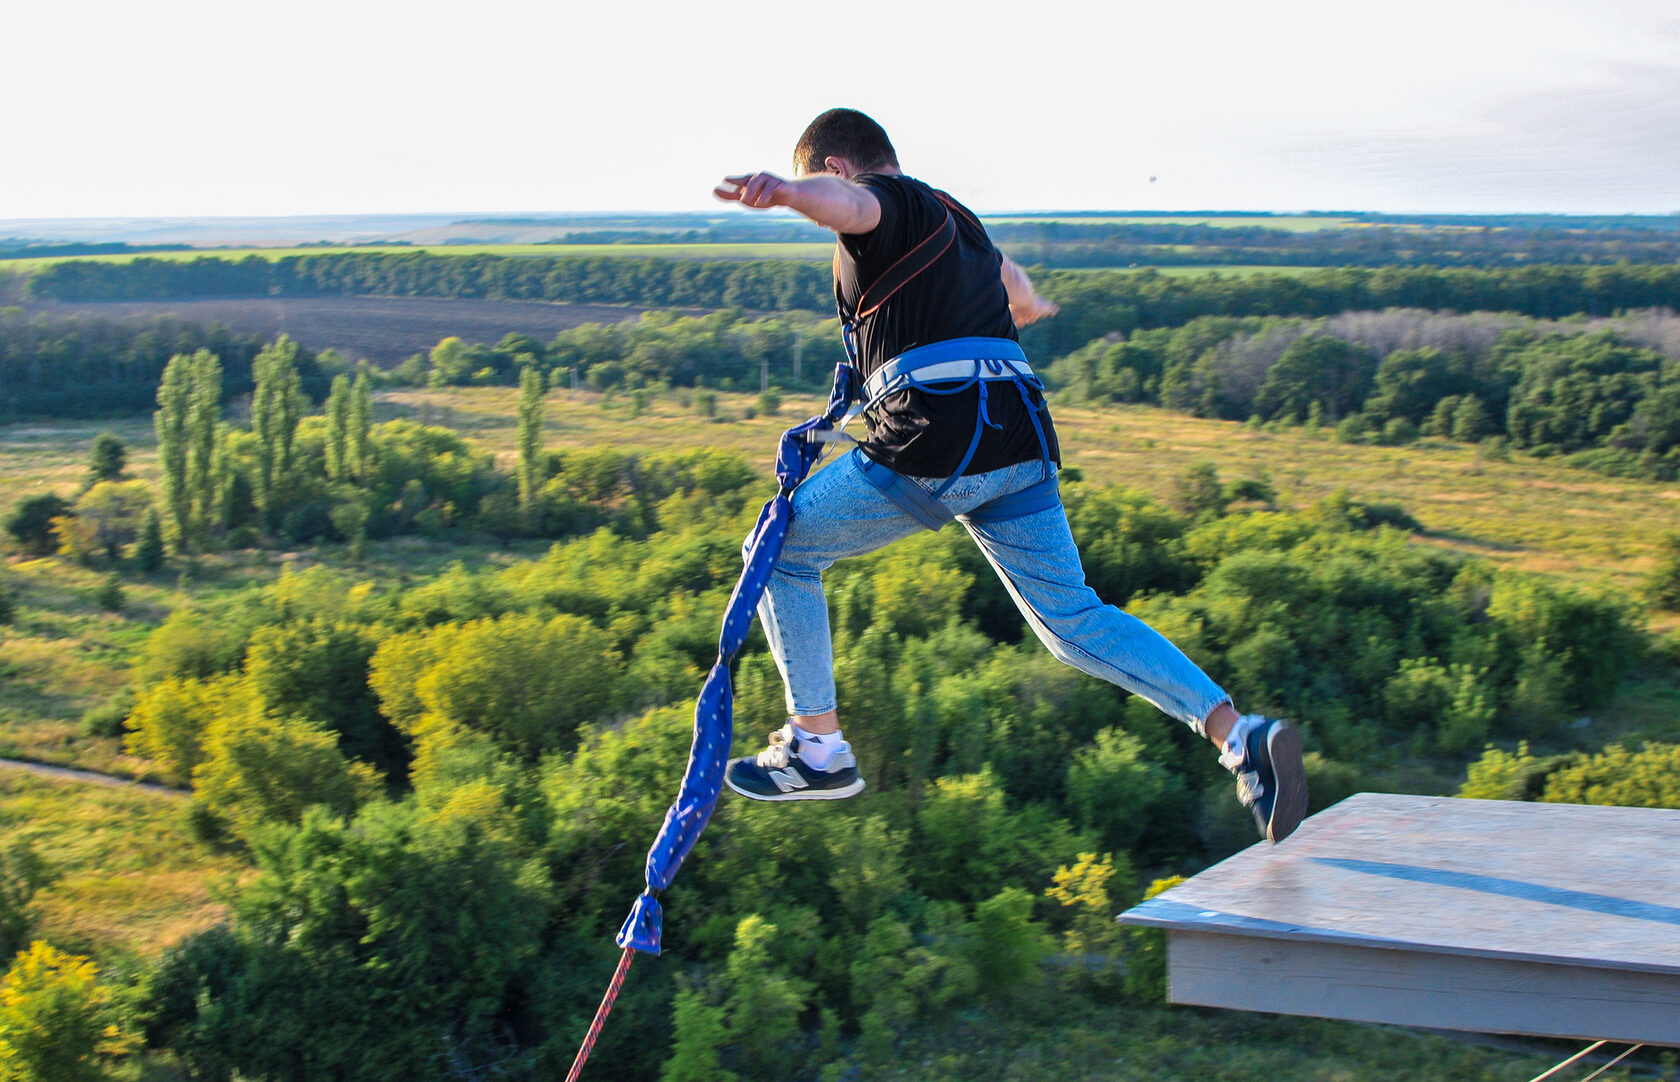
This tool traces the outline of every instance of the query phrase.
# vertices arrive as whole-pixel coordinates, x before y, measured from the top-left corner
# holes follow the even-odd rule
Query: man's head
[[[896,152],[883,128],[864,113],[851,109],[837,108],[826,111],[811,122],[799,139],[794,150],[793,161],[796,176],[835,171],[846,177],[889,169],[896,172],[898,168]]]

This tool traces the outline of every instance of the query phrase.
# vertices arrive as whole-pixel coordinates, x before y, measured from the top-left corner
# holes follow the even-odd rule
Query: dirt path
[[[131,779],[90,771],[20,760],[0,759],[0,769],[19,770],[41,776],[116,787],[137,789],[174,798],[182,798],[189,795],[188,791],[159,784],[136,781]]]

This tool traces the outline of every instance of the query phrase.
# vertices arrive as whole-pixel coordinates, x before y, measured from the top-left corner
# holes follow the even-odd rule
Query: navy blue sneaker
[[[1240,757],[1228,749],[1220,758],[1220,763],[1237,774],[1239,800],[1253,812],[1262,836],[1275,845],[1294,831],[1306,813],[1308,792],[1302,759],[1300,732],[1284,721],[1248,715],[1237,723],[1246,727]]]
[[[865,787],[849,744],[843,741],[831,751],[824,770],[815,769],[800,756],[801,742],[790,723],[769,735],[769,747],[756,755],[734,760],[727,769],[725,781],[730,788],[748,798],[766,801],[840,799],[855,795]]]

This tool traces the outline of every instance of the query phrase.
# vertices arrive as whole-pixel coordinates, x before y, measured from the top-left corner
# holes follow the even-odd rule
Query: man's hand
[[[744,206],[756,209],[788,205],[788,182],[772,173],[761,172],[752,174],[725,177],[722,183],[714,188],[714,195],[721,200],[739,202]]]
[[[1055,316],[1059,311],[1059,306],[1035,293],[1030,299],[1021,303],[1011,303],[1010,310],[1015,327],[1024,327],[1041,319]]]
[[[1038,295],[1026,273],[1012,260],[1006,256],[1001,261],[1000,273],[1006,289],[1012,320],[1017,327],[1023,327],[1036,321],[1056,315],[1060,306]]]

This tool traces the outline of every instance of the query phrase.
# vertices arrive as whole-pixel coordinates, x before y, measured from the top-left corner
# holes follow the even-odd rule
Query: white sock
[[[799,757],[814,769],[825,770],[833,752],[845,746],[842,732],[837,730],[829,734],[812,734],[804,730],[795,722],[792,728],[799,742]]]
[[[1236,722],[1234,722],[1223,747],[1220,762],[1229,770],[1235,772],[1247,765],[1246,739],[1250,732],[1265,721],[1261,715],[1241,715]]]

